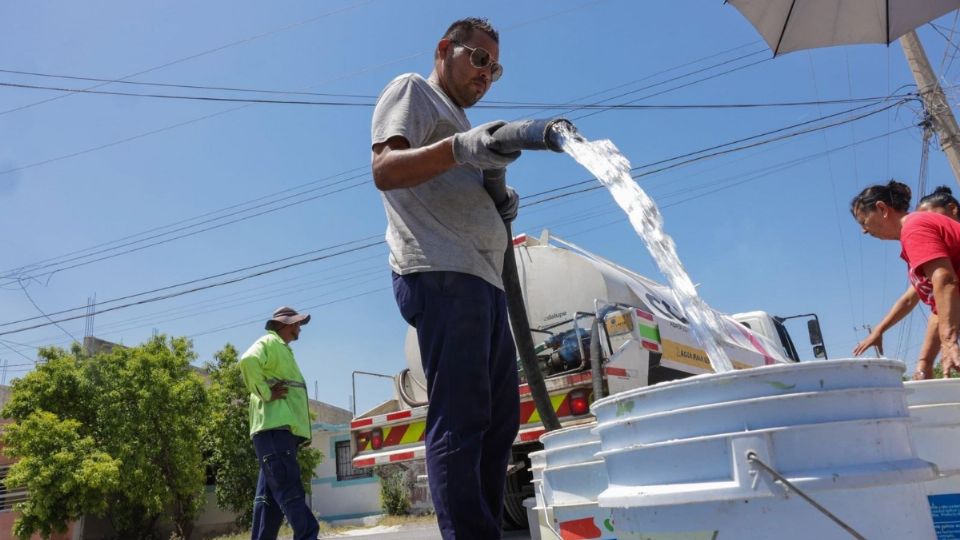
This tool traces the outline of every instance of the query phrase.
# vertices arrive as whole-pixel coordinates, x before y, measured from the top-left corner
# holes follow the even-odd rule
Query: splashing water
[[[695,337],[705,349],[712,367],[718,373],[732,370],[733,366],[721,344],[725,339],[724,322],[698,295],[694,285],[680,261],[672,238],[664,232],[662,217],[657,206],[632,178],[630,163],[609,140],[589,141],[579,134],[571,124],[560,122],[552,127],[560,142],[563,150],[592,173],[609,190],[616,202],[628,216],[631,223],[646,245],[660,270],[667,278],[672,288],[676,300],[689,320],[691,329]]]

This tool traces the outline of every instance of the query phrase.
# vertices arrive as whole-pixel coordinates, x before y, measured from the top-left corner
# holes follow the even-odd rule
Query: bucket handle
[[[559,539],[564,538],[562,534],[553,528],[551,520],[548,514],[544,520],[545,526]],[[547,505],[545,495],[543,490],[542,481],[536,484],[536,489],[539,493],[540,497],[544,502],[544,512],[546,513],[550,505]],[[537,525],[540,526],[539,522]]]
[[[827,509],[818,503],[794,485],[770,466],[761,460],[755,451],[747,451],[746,457],[747,461],[765,471],[788,488],[796,493],[807,502],[846,531],[853,537],[859,540],[866,540],[866,538]]]

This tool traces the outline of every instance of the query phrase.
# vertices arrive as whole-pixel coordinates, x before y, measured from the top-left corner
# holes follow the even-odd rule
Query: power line
[[[169,234],[164,233],[111,248],[76,257],[55,263],[50,263],[31,269],[32,272],[55,266],[59,267],[54,270],[43,273],[34,273],[31,277],[39,277],[70,269],[148,248],[154,246],[197,234],[255,217],[336,193],[362,185],[367,182],[360,182],[347,187],[296,201],[260,212],[235,219],[204,228],[143,245],[131,249],[66,266],[62,266],[64,263],[86,258],[101,252],[111,251],[122,247]],[[800,126],[806,125],[873,106],[873,103],[863,106],[826,116],[759,134],[673,157],[668,159],[643,165],[634,169],[644,168],[692,156],[698,154],[704,154],[699,157],[652,171],[653,173],[683,165],[696,160],[704,159],[732,151],[748,148],[757,145],[748,145],[729,150],[706,154],[706,152],[794,128]],[[554,192],[585,183],[591,183],[592,179],[530,195],[534,197],[547,193]],[[524,206],[531,206],[554,199],[547,198],[542,200],[528,203]],[[816,129],[825,129],[840,124],[829,124]],[[781,139],[774,138],[761,143],[766,144]],[[208,220],[185,228],[192,228],[196,226],[213,220]],[[273,201],[253,208],[273,204],[278,201]],[[900,102],[896,102],[880,111],[894,106]],[[806,131],[800,131],[796,135],[806,133]],[[337,183],[356,178],[357,177],[352,177]],[[857,117],[849,121],[856,120],[863,117]],[[8,275],[3,277],[12,277]]]
[[[645,176],[711,157],[764,144],[768,144],[782,139],[836,126],[845,123],[858,120],[889,109],[906,101],[906,97],[892,104],[858,117],[840,122],[817,127],[811,130],[804,130],[783,136],[762,141],[758,144],[747,145],[719,152],[707,153],[717,150],[778,133],[805,126],[875,106],[879,103],[858,107],[798,123],[701,149],[637,166],[631,168],[632,171],[647,169],[654,166],[677,161],[686,158],[693,158],[636,176]],[[527,196],[528,199],[587,184],[592,184],[596,179],[590,178],[584,180],[535,193]],[[530,206],[555,199],[548,198],[541,200],[524,204],[524,206]]]
[[[0,176],[34,168],[76,157],[126,143],[156,134],[186,126],[253,106],[255,104],[244,104],[238,106],[178,123],[169,125],[85,149],[0,171]],[[413,59],[428,54],[431,50],[413,53],[384,62],[361,68],[341,76],[332,78],[307,87],[305,89],[314,88],[326,84],[352,78],[383,67]],[[504,28],[505,31],[548,19],[580,9],[585,6],[597,3],[600,0],[593,0],[577,6],[515,24]],[[54,100],[60,97],[48,99],[43,102]],[[160,67],[147,70],[152,71]],[[274,32],[283,31],[279,29]]]
[[[297,22],[206,50],[171,61],[112,80],[108,80],[88,88],[88,90],[119,82],[141,75],[155,71],[177,64],[211,54],[238,45],[251,42],[274,34],[312,23],[329,16],[353,9],[372,2],[374,0],[365,0],[358,3],[340,8]],[[13,112],[22,110],[67,97],[73,94],[73,91],[68,90],[69,94],[54,97],[20,106],[0,112],[0,116]]]
[[[305,256],[328,251],[350,245],[369,241],[381,235],[372,235],[366,237],[336,244],[252,265],[211,275],[153,289],[106,300],[99,301],[98,305],[110,304],[134,298],[198,283],[246,271],[300,258]],[[48,314],[53,316],[86,309],[87,305],[59,310]],[[38,319],[43,317],[38,316],[0,323],[0,327],[11,325]],[[305,261],[310,262],[323,259],[322,258]],[[382,241],[370,245],[382,244]],[[95,311],[92,316],[102,311]],[[349,253],[349,249],[343,253]]]
[[[32,279],[44,276],[51,276],[56,273],[114,258],[123,255],[144,250],[151,247],[168,243],[240,222],[325,197],[351,189],[370,184],[365,180],[348,186],[295,201],[274,208],[270,208],[256,213],[244,216],[197,230],[131,248],[126,250],[66,266],[59,266],[53,270],[27,276]],[[47,267],[55,265],[47,265]]]
[[[336,97],[362,99],[376,99],[377,95],[369,95],[313,92],[289,90],[275,90],[214,86],[210,86],[194,84],[135,81],[120,79],[109,79],[59,74],[54,74],[6,69],[0,69],[0,73],[23,75],[46,78],[50,78],[118,84],[155,87],[236,92],[286,95],[303,95],[323,97]],[[90,90],[94,88],[83,89]]]
[[[179,237],[168,239],[164,241],[155,243],[147,246],[142,246],[135,249],[128,250],[122,253],[118,253],[114,254],[109,257],[105,257],[98,259],[83,262],[73,266],[61,268],[58,271],[66,270],[74,267],[88,264],[109,258],[112,258],[112,256],[118,256],[123,254],[141,250],[151,246],[172,241],[176,239],[192,235],[192,234],[188,235],[182,235]],[[7,171],[0,171],[0,175],[17,170],[19,170],[41,164],[50,162],[50,160],[36,164],[32,164],[21,167],[16,169],[12,169]],[[676,80],[680,78],[686,77],[696,73],[703,70],[699,70],[693,72],[687,73],[678,77],[669,80]],[[227,225],[229,223],[225,223],[215,227],[211,227],[200,231],[195,231],[196,234],[212,229]],[[30,277],[40,277],[52,274],[54,272],[50,272],[46,273],[38,274]],[[85,256],[75,258],[74,260],[78,260],[83,258],[87,258],[93,255],[92,253],[87,253]],[[707,70],[730,62],[728,61],[708,67]],[[209,116],[203,118],[208,118],[211,116],[215,116],[230,111],[222,111]],[[67,261],[59,260],[57,265],[61,265]],[[105,147],[103,146],[88,150],[91,151]],[[35,267],[30,270],[35,271],[42,268]],[[46,268],[53,266],[51,263],[43,267]],[[628,92],[620,95],[627,95],[636,91]],[[115,246],[110,250],[114,250],[119,248],[119,246]],[[67,157],[71,157],[78,154],[74,154],[70,156],[61,157],[64,159]],[[255,216],[249,216],[242,219],[248,219]],[[170,231],[163,234],[170,234],[175,231]],[[142,239],[137,241],[140,242],[144,241],[146,239]],[[53,160],[57,160],[62,158],[53,158]],[[735,50],[743,47],[739,47],[731,50]],[[230,223],[243,220],[235,220]],[[195,224],[190,227],[194,227],[199,224]],[[656,85],[644,87],[649,88]],[[124,140],[120,142],[124,142],[129,139]],[[609,109],[608,105],[605,109]],[[670,71],[671,70],[667,70],[663,72]],[[667,90],[663,92],[670,91],[671,90]],[[639,99],[645,99],[644,97]],[[869,99],[868,97],[863,99]],[[661,82],[657,84],[662,84]],[[234,108],[230,110],[235,110]],[[257,215],[262,215],[262,213]],[[106,250],[102,250],[105,252]],[[670,82],[669,81],[664,82]]]
[[[225,212],[293,191],[363,169],[369,169],[369,165],[364,165],[309,182],[229,206],[177,221],[142,231],[116,239],[73,251],[6,270],[0,271],[0,277],[4,277],[12,273],[21,273],[29,269],[33,270],[40,265],[54,261],[59,261],[64,258],[98,249],[107,246],[180,225]]]
[[[657,104],[635,105],[633,101],[622,104],[570,103],[511,102],[507,101],[482,103],[474,105],[472,109],[523,110],[529,109],[548,110],[562,109],[583,110],[711,110],[817,106],[837,104],[846,104],[875,101],[883,97],[865,97],[815,101],[799,101],[756,103],[714,103],[692,104]],[[262,99],[185,95],[157,94],[79,89],[5,82],[0,82],[0,87],[6,87],[73,92],[90,94],[182,100],[264,104],[357,107],[374,108],[377,101],[357,102]],[[668,89],[661,93],[675,90],[760,63],[756,62],[684,85]],[[577,118],[583,118],[591,115],[585,115]]]
[[[766,167],[744,176],[738,175],[727,178],[737,181],[717,186],[718,181],[712,181],[696,186],[657,196],[661,201],[666,198],[683,195],[684,199],[678,202],[660,206],[665,209],[700,198],[750,182],[822,157],[830,153],[855,147],[859,145],[886,137],[892,134],[902,132],[913,128],[913,126],[908,126],[897,130],[860,140],[849,144],[801,157],[787,162]],[[705,187],[714,188],[690,197],[690,191],[700,189]],[[612,223],[623,221],[622,217]],[[162,322],[177,319],[163,319]]]
[[[83,314],[51,320],[47,322],[0,332],[0,335],[9,335],[47,326],[58,323],[118,310],[177,297],[250,279],[283,270],[365,249],[386,243],[382,240],[331,254],[312,258],[305,261],[301,261],[219,282],[177,292],[145,299],[138,301],[102,309],[98,309],[88,314]]]
[[[40,314],[40,318],[44,318],[63,332],[74,341],[79,341],[72,334],[55,321],[46,313],[45,313],[33,299],[22,280],[19,283],[23,293],[29,301]]]

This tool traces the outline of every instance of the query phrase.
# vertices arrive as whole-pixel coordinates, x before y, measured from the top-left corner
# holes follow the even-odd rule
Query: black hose
[[[497,129],[492,135],[494,139],[492,149],[502,153],[510,153],[522,150],[551,150],[555,152],[562,152],[559,136],[553,129],[556,124],[565,123],[572,126],[568,120],[561,118],[554,119],[526,120],[510,122]]]
[[[561,427],[546,390],[544,379],[537,360],[519,280],[515,255],[512,243],[512,229],[510,223],[505,223],[509,244],[506,249],[502,273],[508,311],[514,338],[532,398],[546,431],[556,430]]]

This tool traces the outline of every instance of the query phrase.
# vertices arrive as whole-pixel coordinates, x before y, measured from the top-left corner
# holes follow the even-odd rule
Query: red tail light
[[[363,432],[356,435],[356,440],[358,450],[359,449],[363,449],[370,440],[370,432]]]
[[[570,410],[573,415],[583,415],[589,413],[589,397],[587,391],[581,389],[570,391],[568,396],[569,402]]]
[[[382,429],[378,428],[372,431],[371,436],[371,445],[373,449],[378,450],[382,447],[383,441]]]

